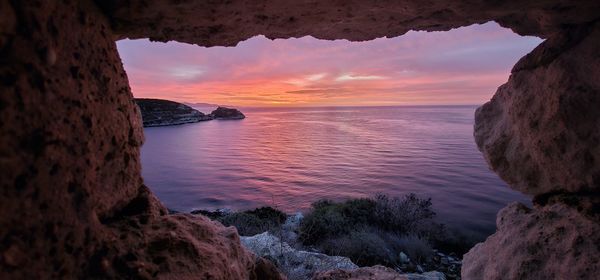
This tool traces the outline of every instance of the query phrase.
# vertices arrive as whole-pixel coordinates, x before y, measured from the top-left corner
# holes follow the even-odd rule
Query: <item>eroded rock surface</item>
[[[600,25],[577,28],[547,40],[516,64],[509,81],[498,89],[492,100],[477,110],[475,121],[475,139],[492,169],[514,188],[524,193],[537,196],[550,193],[571,192],[600,192],[600,78]]]
[[[235,229],[224,227],[205,218],[188,215],[170,215],[142,183],[140,172],[139,149],[143,141],[141,117],[132,96],[115,44],[113,34],[105,17],[91,1],[10,1],[0,0],[0,183],[0,279],[78,279],[101,278],[129,279],[136,278],[194,279],[279,279],[270,263],[255,256],[242,247]]]
[[[465,279],[593,279],[598,277],[600,256],[600,220],[597,216],[600,205],[597,199],[600,195],[600,78],[600,24],[572,27],[548,39],[516,64],[507,83],[501,86],[491,100],[476,111],[474,138],[491,168],[513,188],[534,197],[535,209],[526,209],[521,205],[512,205],[502,210],[498,216],[498,232],[471,250],[463,260],[462,274]]]
[[[186,1],[148,0],[104,1],[80,0],[16,1],[0,0],[0,196],[0,279],[11,279],[115,277],[120,278],[165,278],[260,279],[279,278],[272,265],[241,248],[236,233],[204,219],[181,215],[170,216],[141,183],[139,149],[143,141],[141,115],[134,102],[113,40],[121,38],[148,38],[159,41],[177,40],[206,46],[231,45],[261,33],[272,39],[312,35],[318,38],[361,40],[400,35],[409,30],[441,30],[493,20],[521,34],[540,36],[549,40],[516,65],[509,82],[501,87],[494,98],[477,112],[475,138],[492,168],[514,188],[534,196],[542,203],[533,211],[511,206],[500,215],[499,231],[468,254],[463,264],[464,278],[518,279],[523,276],[594,279],[598,272],[598,222],[587,215],[598,211],[577,203],[563,203],[562,198],[576,202],[598,195],[600,183],[599,165],[599,31],[595,22],[600,18],[600,0],[487,1],[464,0],[440,1],[314,1]]]
[[[553,204],[541,209],[530,209],[519,203],[514,203],[500,211],[497,218],[497,232],[491,236],[483,243],[478,244],[464,256],[463,262],[462,275],[464,279],[595,279],[600,273],[600,220],[583,214],[575,208],[559,203]]]
[[[97,0],[99,4],[111,18],[116,33],[122,38],[147,38],[158,41],[166,41],[173,40],[205,46],[225,45],[230,46],[261,33],[269,38],[279,38],[300,37],[309,35],[322,39],[347,39],[355,41],[398,36],[412,30],[440,31],[493,20],[523,35],[535,35],[543,37],[549,37],[564,26],[584,24],[594,21],[599,17],[600,3],[596,1],[542,0],[538,1],[488,1],[466,0],[433,1],[429,0],[373,1],[352,0],[338,1],[299,0],[293,1],[269,1],[265,0],[253,1],[206,1],[130,0],[124,1],[108,0]]]

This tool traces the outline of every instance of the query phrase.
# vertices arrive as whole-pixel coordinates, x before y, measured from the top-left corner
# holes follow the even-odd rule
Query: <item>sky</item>
[[[135,97],[158,98],[191,103],[206,103],[235,106],[357,106],[482,104],[491,98],[497,87],[506,82],[512,67],[518,60],[542,42],[540,38],[519,36],[493,22],[459,28],[444,32],[409,32],[403,36],[392,38],[383,38],[362,42],[350,42],[346,40],[325,41],[309,37],[270,40],[261,35],[239,43],[236,47],[203,47],[175,42],[163,43],[140,40],[120,40],[117,45]]]

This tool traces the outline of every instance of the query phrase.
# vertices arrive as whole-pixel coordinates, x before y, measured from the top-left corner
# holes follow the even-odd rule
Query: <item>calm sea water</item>
[[[144,129],[146,141],[142,149],[143,176],[146,182],[167,207],[181,211],[201,209],[229,208],[238,210],[267,205],[274,205],[289,213],[307,209],[313,201],[324,198],[338,200],[349,198],[372,196],[378,193],[400,196],[410,193],[432,198],[438,220],[466,234],[481,238],[494,231],[496,212],[512,201],[527,202],[528,198],[508,188],[487,166],[472,137],[475,106],[416,106],[412,107],[369,107],[268,109],[248,108],[242,110],[248,118],[240,121],[213,121],[166,127],[148,128]]]

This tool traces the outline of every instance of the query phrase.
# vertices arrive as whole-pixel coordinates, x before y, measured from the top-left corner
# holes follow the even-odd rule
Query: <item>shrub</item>
[[[267,231],[272,227],[271,223],[265,222],[261,219],[253,215],[248,214],[243,212],[237,212],[215,219],[220,222],[226,226],[234,226],[237,230],[240,235],[245,236],[250,236],[258,234]]]
[[[299,239],[305,245],[315,246],[326,253],[346,256],[359,265],[372,265],[379,264],[391,266],[398,265],[400,252],[404,252],[415,261],[425,262],[432,253],[431,242],[443,239],[444,231],[444,226],[433,221],[435,213],[432,209],[431,199],[422,199],[413,194],[409,194],[402,198],[390,198],[384,195],[378,195],[373,198],[354,199],[338,203],[327,200],[323,200],[312,204],[312,208],[302,221],[299,228]]]
[[[384,195],[378,195],[373,199],[368,198],[354,199],[338,203],[325,200],[313,203],[311,212],[306,215],[300,226],[300,239],[306,245],[313,245],[324,239],[341,235],[347,234],[354,228],[371,227],[395,233],[399,235],[414,235],[425,238],[434,238],[443,232],[443,226],[432,221],[435,213],[431,208],[431,199],[421,199],[412,193],[402,199],[396,198],[391,199]]]
[[[287,215],[280,211],[271,207],[262,207],[253,210],[249,210],[241,212],[225,213],[220,211],[210,212],[212,211],[198,210],[191,213],[196,214],[202,214],[213,220],[219,221],[221,223],[226,226],[234,226],[240,235],[245,236],[250,236],[262,233],[266,231],[275,231],[281,224],[285,222]]]
[[[313,211],[304,217],[300,225],[299,234],[299,238],[302,243],[306,245],[315,245],[320,241],[331,237],[335,237],[347,234],[358,226],[359,227],[368,224],[370,219],[372,219],[373,211],[375,206],[373,201],[369,199],[355,199],[341,203],[337,203],[327,200],[318,201],[312,204]]]
[[[319,249],[323,252],[329,255],[339,255],[348,257],[355,263],[360,266],[371,266],[379,264],[389,266],[394,266],[398,264],[398,254],[391,250],[386,242],[375,228],[364,228],[362,229],[354,230],[347,234],[342,236],[326,239],[319,244]]]
[[[287,218],[287,215],[281,211],[277,209],[270,207],[262,207],[252,210],[248,210],[243,212],[245,213],[256,217],[262,220],[268,221],[275,224],[280,224],[284,223]]]
[[[429,229],[430,225],[435,213],[431,208],[432,204],[430,198],[426,199],[420,199],[414,194],[408,194],[403,199],[395,198],[390,198],[385,195],[377,195],[375,198],[375,214],[378,226],[383,229],[401,234],[406,234],[410,233],[417,234],[421,233],[425,230]]]
[[[447,252],[452,252],[462,256],[464,254],[470,250],[476,243],[484,241],[480,239],[473,236],[469,236],[459,232],[456,230],[446,230],[444,235],[439,236],[432,241],[436,248],[442,251]]]
[[[426,239],[412,235],[410,236],[399,236],[395,234],[388,234],[384,238],[389,247],[395,252],[403,252],[409,256],[412,260],[418,263],[424,263],[429,260],[432,255],[433,251],[430,242]]]

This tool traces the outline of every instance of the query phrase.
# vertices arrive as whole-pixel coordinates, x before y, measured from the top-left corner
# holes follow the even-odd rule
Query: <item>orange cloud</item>
[[[130,80],[133,92],[136,97],[162,98],[186,102],[202,102],[240,106],[309,106],[427,104],[478,104],[488,99],[499,85],[505,82],[514,63],[541,42],[539,38],[521,37],[493,23],[475,25],[446,32],[411,32],[401,37],[389,39],[383,38],[365,42],[349,42],[344,40],[322,41],[310,37],[272,41],[260,36],[241,43],[235,48],[217,47],[207,48],[177,43],[151,43],[146,40],[124,40],[118,42],[118,47]]]

